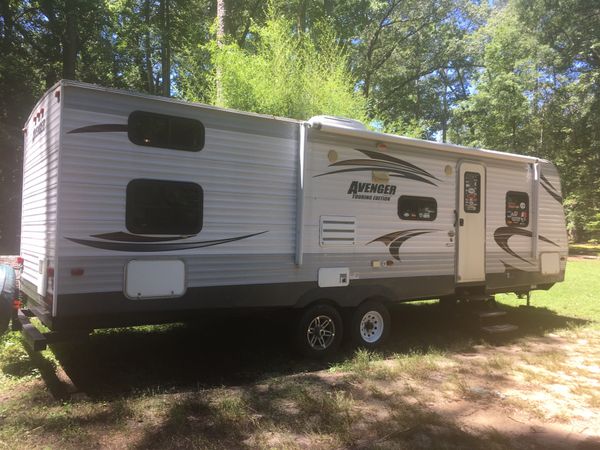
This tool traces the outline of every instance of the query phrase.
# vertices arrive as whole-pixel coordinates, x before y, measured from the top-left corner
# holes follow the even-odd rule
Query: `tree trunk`
[[[67,1],[65,5],[66,23],[65,31],[63,35],[63,42],[62,59],[63,65],[62,78],[72,80],[76,78],[76,62],[78,50],[77,12],[73,1]]]
[[[152,60],[150,34],[150,0],[145,0],[144,7],[145,36],[144,40],[145,66],[146,89],[148,93],[155,93],[153,78]]]
[[[161,59],[162,81],[162,95],[166,97],[170,97],[170,80],[171,66],[170,43],[170,21],[169,0],[161,0],[162,37],[161,48]]]
[[[217,45],[220,49],[223,47],[226,30],[225,27],[226,11],[225,0],[217,0],[217,31],[216,35]],[[216,70],[216,99],[217,105],[223,105],[222,76],[221,68],[217,63]]]
[[[446,69],[442,69],[441,72],[443,83],[443,93],[442,100],[443,104],[442,119],[442,142],[445,143],[447,142],[447,137],[448,115],[448,82],[447,78]]]
[[[324,9],[326,17],[331,17],[333,16],[334,6],[334,0],[324,0]]]
[[[12,45],[13,21],[13,14],[11,10],[11,6],[9,0],[0,0],[0,14],[2,17],[2,28],[0,28],[0,39],[5,42],[8,46]]]
[[[299,4],[298,17],[298,34],[302,33],[306,31],[306,16],[307,4],[307,0],[300,0]]]

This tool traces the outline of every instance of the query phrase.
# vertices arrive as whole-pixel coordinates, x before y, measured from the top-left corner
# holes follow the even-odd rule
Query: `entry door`
[[[457,228],[458,240],[457,271],[456,278],[458,283],[485,281],[485,243],[486,235],[485,231],[486,191],[485,168],[479,164],[463,162],[459,164],[459,182],[457,209]]]

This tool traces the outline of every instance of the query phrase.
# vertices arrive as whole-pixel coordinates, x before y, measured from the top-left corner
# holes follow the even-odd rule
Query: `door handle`
[[[464,219],[462,218],[459,219],[459,224],[460,226],[464,226]]]

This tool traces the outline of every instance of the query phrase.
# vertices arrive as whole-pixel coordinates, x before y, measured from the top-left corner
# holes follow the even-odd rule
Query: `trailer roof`
[[[369,139],[383,143],[400,144],[404,146],[457,154],[469,157],[487,158],[528,163],[547,162],[540,158],[509,153],[463,146],[405,137],[396,135],[372,131],[364,129],[351,128],[325,119],[321,116],[310,119],[308,122],[312,128],[318,129],[322,132],[357,138]]]
[[[73,86],[98,91],[124,94],[137,97],[172,103],[201,106],[202,108],[228,112],[244,115],[300,124],[304,123],[322,132],[351,137],[367,139],[385,143],[399,144],[410,147],[445,152],[462,155],[468,157],[479,157],[527,163],[547,162],[539,158],[509,153],[450,144],[412,138],[362,129],[358,127],[348,127],[347,120],[336,120],[327,116],[320,116],[314,117],[307,121],[303,121],[282,117],[213,106],[197,102],[193,102],[113,88],[108,88],[93,84],[69,80],[61,80],[48,90],[48,92],[55,90],[58,86]]]
[[[186,105],[199,106],[205,109],[224,111],[242,115],[272,119],[280,121],[296,123],[303,123],[303,121],[282,117],[272,115],[255,113],[227,108],[219,107],[197,102],[192,102],[170,97],[165,97],[156,95],[146,94],[129,90],[103,87],[98,85],[70,80],[61,80],[53,88],[49,89],[52,90],[59,86],[73,86],[97,91],[121,94],[125,94],[131,96],[165,102]]]

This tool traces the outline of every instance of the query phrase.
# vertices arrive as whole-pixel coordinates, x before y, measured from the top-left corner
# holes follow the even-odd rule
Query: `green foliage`
[[[475,93],[458,103],[454,115],[455,122],[463,125],[454,127],[453,141],[477,147],[482,147],[522,153],[532,153],[532,142],[535,138],[532,121],[536,84],[541,77],[538,67],[540,63],[540,54],[544,51],[529,34],[512,9],[506,8],[496,12],[485,26],[471,36],[472,45],[479,53],[483,69],[476,74],[473,85]]]
[[[263,26],[252,26],[253,50],[242,49],[235,44],[224,45],[221,49],[214,42],[211,47],[214,64],[221,68],[223,95],[220,106],[306,120],[314,115],[325,114],[349,117],[361,120],[365,115],[365,102],[359,93],[355,92],[352,81],[347,71],[346,55],[337,43],[334,32],[330,26],[320,23],[316,40],[304,33],[293,34],[291,21],[285,19],[270,17]]]
[[[63,77],[110,86],[209,103],[217,103],[216,72],[222,85],[220,104],[234,108],[302,119],[321,113],[354,117],[382,131],[539,156],[554,161],[560,172],[571,239],[586,240],[596,234],[600,197],[600,5],[597,0],[511,0],[490,3],[467,0],[322,0],[314,3],[304,0],[225,0],[225,47],[217,48],[213,26],[216,13],[215,0],[25,0],[3,0],[0,7],[0,211],[11,211],[0,215],[0,253],[18,253],[22,126],[36,101],[45,90]]]

